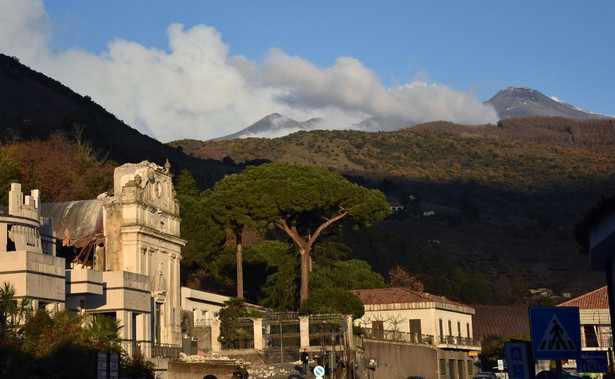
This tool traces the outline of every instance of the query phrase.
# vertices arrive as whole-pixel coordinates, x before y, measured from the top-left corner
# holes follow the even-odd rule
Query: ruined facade
[[[164,167],[145,161],[137,164],[126,164],[115,169],[113,194],[101,194],[98,199],[60,203],[39,204],[38,190],[23,198],[19,184],[12,184],[8,209],[0,217],[0,282],[9,281],[16,287],[18,296],[28,296],[37,306],[41,305],[78,312],[102,313],[118,319],[123,327],[120,331],[125,350],[131,353],[136,345],[140,346],[146,357],[152,356],[152,349],[158,346],[182,346],[180,290],[180,272],[181,248],[186,242],[180,238],[180,216],[168,164]]]

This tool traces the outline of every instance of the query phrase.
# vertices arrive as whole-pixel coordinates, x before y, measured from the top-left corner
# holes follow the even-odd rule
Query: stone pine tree
[[[216,185],[214,192],[224,188],[227,203],[221,201],[228,216],[227,221],[232,220],[239,227],[254,223],[253,226],[272,225],[287,234],[300,250],[301,270],[300,302],[306,301],[308,297],[310,262],[310,254],[314,243],[325,229],[335,223],[345,219],[360,225],[366,225],[383,218],[390,213],[390,208],[383,194],[377,190],[371,190],[350,182],[338,174],[324,168],[284,163],[269,163],[258,166],[248,167],[242,174],[230,176],[220,181],[220,188]]]
[[[204,192],[203,195],[207,212],[212,215],[214,219],[226,227],[232,234],[235,239],[236,245],[236,264],[237,298],[244,298],[243,272],[243,232],[246,227],[258,231],[265,228],[270,217],[262,212],[264,208],[260,200],[261,196],[251,188],[248,184],[243,182],[241,175],[235,174],[226,177],[216,183],[213,189]]]
[[[212,255],[222,249],[226,238],[226,233],[219,223],[215,222],[207,211],[208,209],[205,204],[205,200],[201,198],[195,179],[190,172],[186,170],[182,170],[175,178],[175,184],[176,196],[180,203],[180,210],[182,219],[181,230],[182,237],[188,240],[188,244],[182,249],[183,258],[182,263],[189,266],[198,265],[196,266],[205,267],[211,259]]]

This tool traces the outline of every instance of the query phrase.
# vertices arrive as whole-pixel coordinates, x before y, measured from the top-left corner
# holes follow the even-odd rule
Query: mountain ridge
[[[578,120],[603,119],[614,118],[611,116],[603,115],[580,109],[565,102],[548,97],[539,91],[526,87],[510,87],[500,91],[483,103],[493,106],[501,119],[524,118],[540,116],[545,117],[560,117]],[[304,122],[297,121],[277,113],[273,113],[264,117],[253,124],[237,132],[224,136],[212,139],[210,141],[226,140],[238,138],[276,138],[299,131],[309,131],[319,129],[332,129],[325,126],[325,119],[311,119]],[[416,123],[412,121],[379,117],[370,117],[360,122],[340,129],[358,130],[375,132],[380,131],[392,131],[414,126]],[[440,122],[438,119],[431,122]]]
[[[599,118],[613,118],[606,115],[602,115],[581,109],[557,99],[552,98],[545,95],[539,91],[526,87],[510,87],[497,93],[484,103],[493,106],[499,114],[500,119],[517,118],[522,118],[538,116],[553,117],[561,117],[584,120]]]
[[[316,129],[318,124],[323,120],[319,118],[312,118],[306,121],[302,122],[297,121],[284,116],[278,113],[273,113],[264,117],[253,124],[235,133],[228,135],[211,139],[212,141],[233,139],[238,138],[247,138],[252,137],[257,138],[266,133],[271,139],[271,136],[280,136],[288,134],[290,132],[302,130],[311,130]]]

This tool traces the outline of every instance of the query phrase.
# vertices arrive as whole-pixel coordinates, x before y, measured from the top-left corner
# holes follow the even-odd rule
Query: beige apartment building
[[[473,339],[473,317],[475,312],[472,307],[434,295],[403,288],[370,289],[352,290],[361,298],[365,308],[365,314],[359,319],[354,320],[355,325],[362,327],[365,333],[363,343],[366,357],[370,356],[379,364],[375,369],[375,377],[421,376],[430,379],[434,378],[467,379],[472,378],[477,369],[477,354],[481,349],[479,342]],[[395,361],[400,354],[404,355],[404,359]]]

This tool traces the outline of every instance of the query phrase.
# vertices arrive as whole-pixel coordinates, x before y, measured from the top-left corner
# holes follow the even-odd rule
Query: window
[[[448,364],[448,368],[450,372],[449,375],[449,377],[454,379],[457,378],[458,378],[456,371],[455,373],[456,369],[455,361],[454,359],[450,359]]]
[[[585,325],[583,326],[585,338],[585,346],[588,347],[599,347],[595,326],[593,325]]]
[[[383,321],[372,321],[372,328],[373,336],[379,338],[383,338],[384,336],[384,330]]]
[[[443,323],[442,319],[439,319],[439,324],[440,340],[442,341],[444,340]]]
[[[133,312],[132,313],[132,323],[131,327],[132,341],[133,349],[136,348],[137,344],[137,314]]]
[[[600,339],[600,347],[604,348],[613,347],[613,341],[612,337],[611,326],[609,325],[601,325],[599,326],[598,327],[598,335]]]
[[[457,325],[458,337],[461,337],[461,323],[459,322],[457,322]]]
[[[450,336],[454,335],[452,333],[452,324],[450,320],[448,320],[448,335]]]
[[[156,302],[155,305],[155,343],[160,345],[161,341],[161,326],[162,322],[161,315],[162,317],[161,310],[161,303]]]
[[[470,329],[470,324],[468,323],[466,323],[467,335],[468,338],[471,338]]]
[[[445,359],[440,359],[439,361],[440,371],[440,375],[442,376],[446,376],[447,374],[447,370],[446,363]]]
[[[412,342],[421,342],[422,338],[421,337],[422,332],[421,329],[421,320],[419,319],[411,319],[410,321],[409,319],[410,337]]]

